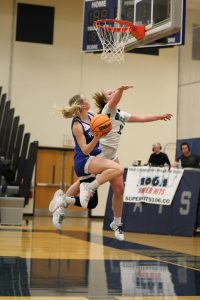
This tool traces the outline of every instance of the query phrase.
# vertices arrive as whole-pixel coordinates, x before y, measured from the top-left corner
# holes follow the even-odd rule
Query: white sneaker
[[[110,225],[110,227],[114,232],[115,236],[117,240],[122,241],[124,240],[124,234],[123,230],[122,223],[118,225],[113,221]]]
[[[61,230],[62,228],[62,224],[65,216],[65,212],[63,207],[59,207],[53,214],[53,223],[54,227],[58,230]]]
[[[54,196],[49,205],[49,210],[52,214],[53,213],[59,208],[57,207],[64,206],[65,206],[66,202],[66,201],[63,200],[64,193],[63,192],[60,188],[59,190],[57,190],[54,194]]]
[[[91,190],[87,189],[87,188],[89,184],[89,183],[84,182],[80,184],[80,201],[81,205],[83,208],[87,208],[88,204],[89,201],[93,194],[93,192]]]

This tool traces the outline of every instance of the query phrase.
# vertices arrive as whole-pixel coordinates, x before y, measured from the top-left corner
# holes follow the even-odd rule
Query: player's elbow
[[[84,155],[88,156],[90,153],[87,149],[83,149],[82,151]]]
[[[87,156],[91,153],[90,152],[87,146],[88,145],[83,145],[80,147],[83,154]]]

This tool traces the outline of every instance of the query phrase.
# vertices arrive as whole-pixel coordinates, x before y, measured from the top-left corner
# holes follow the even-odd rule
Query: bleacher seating
[[[22,225],[23,215],[23,209],[29,200],[29,194],[37,153],[38,141],[30,142],[30,133],[24,133],[25,128],[24,124],[19,124],[20,120],[20,116],[14,116],[15,109],[11,107],[11,101],[6,100],[6,94],[2,92],[2,87],[0,87],[0,153],[1,161],[13,172],[13,178],[12,182],[8,182],[2,175],[0,178],[0,223],[10,225]]]

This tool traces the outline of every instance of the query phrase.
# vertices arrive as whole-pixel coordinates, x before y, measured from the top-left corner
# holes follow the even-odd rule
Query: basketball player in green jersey
[[[117,106],[121,99],[124,90],[131,88],[131,86],[123,85],[115,90],[109,90],[105,92],[98,92],[94,94],[93,98],[100,112],[97,113],[108,114],[112,121],[112,130],[104,137],[100,139],[100,147],[102,151],[100,156],[113,160],[119,163],[118,157],[116,155],[121,135],[126,122],[130,123],[141,122],[150,122],[155,121],[162,120],[166,121],[171,119],[172,115],[168,113],[162,115],[142,116],[135,116],[130,113],[119,110]],[[114,230],[115,236],[118,240],[124,240],[124,236],[121,219],[122,212],[123,206],[123,198],[124,188],[123,175],[122,175],[115,178],[110,182],[113,190],[113,195],[112,204],[114,216],[114,220],[110,225],[111,229]],[[62,206],[53,214],[53,224],[57,229],[61,229],[62,222],[64,217],[64,211]],[[66,195],[68,196],[75,195],[79,190],[79,182],[77,181],[67,190]]]

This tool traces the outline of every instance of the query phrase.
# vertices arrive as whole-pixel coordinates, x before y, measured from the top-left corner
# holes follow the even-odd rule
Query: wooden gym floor
[[[114,239],[113,232],[107,231],[102,232],[102,219],[72,218],[65,219],[62,233],[56,232],[52,226],[50,217],[35,217],[30,220],[28,225],[18,226],[0,226],[0,299],[41,300],[88,299],[93,300],[111,299],[128,300],[132,299],[139,300],[169,300],[185,300],[191,299],[200,300],[200,238],[198,234],[194,237],[179,237],[132,233],[126,233],[126,241],[120,242]]]

